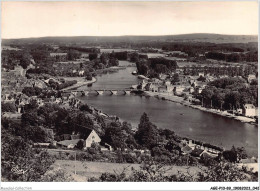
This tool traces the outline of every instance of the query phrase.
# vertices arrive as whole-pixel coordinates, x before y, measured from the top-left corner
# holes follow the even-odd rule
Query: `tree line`
[[[239,53],[229,53],[215,52],[207,52],[205,55],[206,58],[211,59],[220,60],[228,62],[240,62],[244,61],[249,62],[257,62],[258,60],[258,51],[254,51],[256,52]]]
[[[227,110],[237,109],[242,108],[244,104],[252,104],[256,106],[258,105],[258,89],[257,85],[253,83],[248,85],[244,79],[235,77],[233,78],[224,78],[215,80],[209,83],[207,87],[203,89],[200,95],[197,95],[197,99],[198,98],[203,102],[203,106],[207,107],[211,107],[216,109]]]
[[[139,74],[144,75],[149,77],[153,77],[158,78],[161,73],[165,74],[170,73],[176,70],[177,66],[177,62],[172,60],[170,60],[163,58],[149,58],[148,60],[144,59],[142,59],[137,62],[136,63],[137,69]]]

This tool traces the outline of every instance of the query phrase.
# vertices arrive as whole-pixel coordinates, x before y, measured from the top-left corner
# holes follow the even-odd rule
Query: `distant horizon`
[[[154,35],[121,35],[110,35],[104,36],[88,35],[70,36],[45,36],[31,37],[13,38],[2,38],[2,40],[12,40],[25,39],[29,39],[46,38],[53,38],[74,37],[125,37],[129,36],[134,37],[139,37],[143,36],[146,37],[165,36],[172,36],[189,35],[204,34],[215,35],[232,36],[258,36],[258,34],[229,34],[211,33],[181,33],[183,34],[178,34]]]
[[[107,1],[91,2],[89,1],[79,2],[54,1],[50,2],[23,1],[15,2],[5,1],[1,3],[2,7],[2,21],[1,25],[2,31],[1,38],[6,39],[39,38],[44,37],[97,36],[162,36],[200,33],[234,35],[258,35],[258,2],[254,1],[187,1],[183,2],[179,1],[143,2],[127,1],[128,2],[119,1],[111,2]]]

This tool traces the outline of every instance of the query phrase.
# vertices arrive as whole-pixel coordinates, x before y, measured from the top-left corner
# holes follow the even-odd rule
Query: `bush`
[[[137,162],[137,158],[135,153],[125,153],[127,154],[123,154],[124,161],[128,163],[136,163]]]
[[[82,104],[84,105],[81,105],[79,109],[82,111],[86,111],[90,113],[92,113],[92,111],[87,104]]]
[[[85,79],[90,80],[88,81],[92,80],[92,75],[91,74],[87,74]]]
[[[80,149],[80,150],[84,148],[84,142],[85,141],[81,140],[77,143],[76,148]]]
[[[73,85],[77,83],[77,80],[72,80],[74,81],[68,81],[62,84],[57,85],[56,88],[58,90],[60,90]]]
[[[17,110],[17,109],[14,103],[3,103],[2,101],[1,105],[2,109],[2,112],[16,112]]]
[[[38,87],[24,87],[23,91],[22,89],[22,93],[23,93],[28,96],[30,97],[33,96],[38,96],[42,93],[42,89]]]

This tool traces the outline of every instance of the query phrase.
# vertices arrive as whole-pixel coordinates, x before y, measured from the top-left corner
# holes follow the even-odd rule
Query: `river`
[[[95,95],[80,97],[82,101],[100,109],[105,113],[118,116],[123,120],[130,122],[133,126],[137,127],[141,116],[145,112],[147,113],[151,121],[156,124],[158,128],[167,128],[173,130],[179,135],[188,137],[206,142],[229,149],[233,146],[246,148],[247,153],[251,156],[258,156],[258,130],[257,126],[242,122],[232,119],[190,108],[177,103],[156,99],[158,98],[130,95],[112,95],[106,94],[97,96]],[[128,67],[114,73],[110,73],[97,76],[97,82],[91,87],[84,86],[78,89],[84,90],[94,88],[108,89],[111,88],[116,89],[127,88],[134,84],[138,83],[139,79],[130,73],[137,69],[134,67]],[[120,61],[120,66],[129,65],[129,62],[124,61]]]

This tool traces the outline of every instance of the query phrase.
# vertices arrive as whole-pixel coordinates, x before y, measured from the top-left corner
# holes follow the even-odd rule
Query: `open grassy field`
[[[94,177],[100,177],[101,174],[106,172],[110,173],[114,173],[115,172],[119,174],[120,173],[126,168],[125,172],[128,176],[131,172],[131,168],[137,169],[141,168],[139,164],[120,163],[116,163],[94,162],[85,162],[69,160],[57,160],[53,165],[54,169],[60,168],[64,170],[67,175],[71,175],[75,182],[83,182],[88,180],[89,178]],[[167,169],[167,171],[165,175],[177,174],[178,172],[179,171],[183,173],[187,172],[187,169],[192,176],[196,174],[201,170],[197,167],[175,166],[166,166],[163,168]]]

